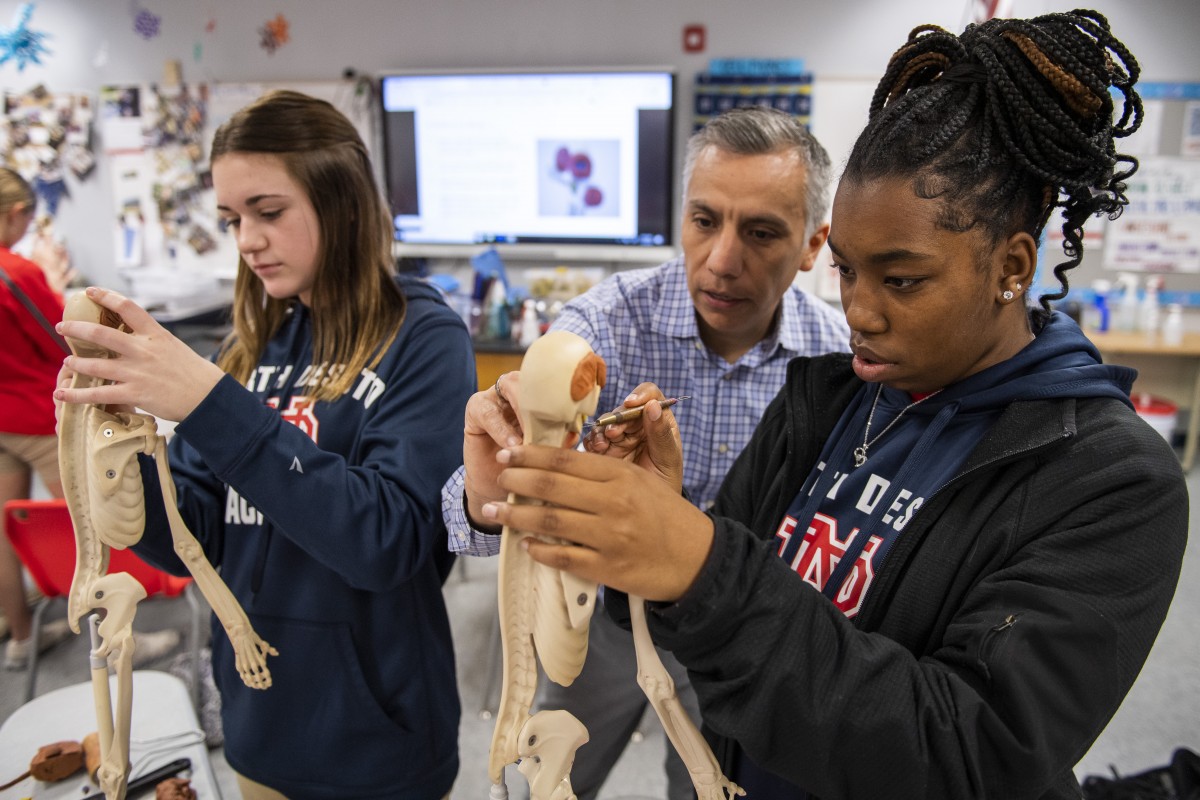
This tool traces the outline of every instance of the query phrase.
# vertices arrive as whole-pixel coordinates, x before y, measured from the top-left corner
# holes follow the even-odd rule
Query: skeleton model
[[[76,567],[68,601],[68,621],[77,634],[81,617],[102,608],[106,611],[102,622],[92,615],[92,669],[101,753],[98,780],[107,800],[123,800],[126,791],[132,699],[133,620],[137,603],[147,595],[141,585],[127,573],[107,575],[110,547],[122,549],[139,542],[144,528],[145,512],[138,454],[154,455],[175,549],[223,625],[234,647],[236,669],[248,687],[266,689],[272,683],[265,657],[278,654],[254,632],[243,609],[213,567],[178,513],[165,445],[152,417],[135,413],[110,413],[98,405],[65,404],[61,413],[59,450],[63,486],[76,537]],[[121,319],[80,293],[68,299],[63,320],[77,320],[121,328]],[[111,351],[71,337],[67,342],[76,357],[109,358]],[[115,653],[118,695],[115,716],[107,676],[108,655]],[[76,373],[71,388],[88,388],[102,381]]]
[[[589,740],[585,726],[568,712],[559,710],[529,714],[536,690],[537,658],[550,679],[566,687],[578,676],[586,656],[588,627],[596,599],[596,584],[533,561],[518,543],[533,534],[504,527],[501,541],[498,588],[504,681],[489,760],[492,800],[508,798],[503,768],[514,761],[529,783],[531,800],[574,800],[569,775],[577,748]],[[521,366],[519,409],[525,443],[562,447],[569,432],[579,433],[586,418],[594,413],[605,378],[605,364],[582,338],[565,331],[552,331],[534,342],[528,349]],[[700,800],[721,800],[744,791],[722,774],[713,753],[677,699],[673,682],[660,661],[649,634],[641,598],[629,596],[640,685],[650,700],[671,742],[687,766]],[[510,503],[536,502],[512,495]]]

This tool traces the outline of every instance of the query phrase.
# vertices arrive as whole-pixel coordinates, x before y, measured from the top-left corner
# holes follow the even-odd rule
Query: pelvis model
[[[124,412],[110,413],[98,405],[65,404],[59,425],[59,454],[62,481],[76,536],[76,566],[68,602],[68,621],[77,634],[80,618],[91,613],[92,639],[91,661],[101,753],[99,782],[107,800],[124,799],[127,781],[132,697],[133,620],[137,603],[147,595],[141,585],[128,573],[107,574],[110,548],[123,549],[139,542],[144,528],[145,510],[138,454],[153,455],[175,548],[233,643],[239,674],[248,687],[266,689],[272,683],[265,658],[276,651],[255,634],[243,609],[215,570],[178,513],[164,439],[158,435],[155,420],[148,415]],[[64,318],[121,327],[121,320],[80,293],[68,299]],[[111,352],[75,338],[67,341],[74,355],[92,358],[110,357]],[[114,653],[116,662],[117,702],[114,711],[107,672],[108,657]],[[98,383],[95,379],[76,373],[72,386],[82,388]],[[104,609],[103,621],[99,621],[98,609]]]
[[[577,748],[589,740],[585,726],[566,710],[544,710],[530,716],[536,688],[538,658],[548,678],[566,687],[579,675],[586,656],[589,624],[596,598],[596,584],[532,561],[519,542],[531,534],[504,526],[497,579],[503,665],[503,687],[489,759],[492,800],[508,798],[503,769],[513,762],[529,782],[531,800],[574,800],[569,774]],[[520,372],[519,410],[525,443],[562,447],[569,432],[579,433],[586,418],[594,413],[605,378],[605,364],[581,337],[565,331],[551,331],[534,342],[526,351]],[[658,657],[648,631],[642,598],[629,596],[638,669],[637,680],[653,706],[671,742],[687,766],[700,800],[719,800],[744,792],[722,774],[713,753],[678,701],[673,682]],[[534,502],[512,494],[510,503]]]

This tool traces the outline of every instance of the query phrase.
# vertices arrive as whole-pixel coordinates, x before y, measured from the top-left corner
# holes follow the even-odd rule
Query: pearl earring
[[[1002,297],[1004,301],[1011,301],[1015,297],[1014,293],[1010,290],[1006,290],[1002,293]]]

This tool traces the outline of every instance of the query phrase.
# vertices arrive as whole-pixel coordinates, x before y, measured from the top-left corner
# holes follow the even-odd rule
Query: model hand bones
[[[529,713],[536,691],[537,658],[550,680],[568,687],[581,671],[586,656],[589,625],[596,598],[596,584],[534,561],[520,545],[521,540],[535,534],[503,527],[498,577],[498,595],[504,679],[489,759],[492,800],[507,798],[503,768],[514,761],[529,783],[531,800],[574,800],[569,774],[577,748],[588,741],[587,728],[568,712],[560,710]],[[605,378],[605,363],[580,336],[564,331],[551,331],[528,347],[520,371],[519,412],[525,443],[562,448],[570,433],[579,433],[585,420],[594,413]],[[712,751],[675,696],[674,684],[657,654],[647,628],[642,598],[630,596],[638,674],[637,679],[690,773],[700,800],[718,800],[745,792],[722,774]],[[512,495],[509,503],[538,502]]]
[[[115,653],[119,689],[115,721],[106,678],[96,698],[101,744],[100,784],[108,800],[123,799],[128,772],[129,728],[131,708],[132,624],[137,602],[146,597],[143,587],[127,572],[107,576],[110,548],[123,549],[139,542],[144,528],[145,510],[138,453],[154,456],[175,549],[218,618],[234,646],[236,668],[247,687],[265,689],[272,684],[265,657],[278,653],[255,633],[243,609],[208,560],[178,513],[164,439],[158,435],[155,420],[148,415],[124,412],[111,413],[97,405],[67,404],[62,407],[59,429],[59,457],[63,487],[76,536],[76,566],[68,601],[68,620],[73,631],[79,633],[79,618],[99,608],[105,608],[104,622],[99,626],[99,644],[92,652],[93,662]],[[63,318],[121,328],[121,319],[80,293],[70,297]],[[112,357],[110,351],[81,339],[67,338],[73,355],[90,358]],[[76,372],[71,388],[88,388],[102,381]]]

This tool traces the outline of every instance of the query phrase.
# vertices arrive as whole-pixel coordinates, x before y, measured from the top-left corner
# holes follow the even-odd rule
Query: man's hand
[[[591,430],[584,439],[584,448],[591,452],[629,461],[658,476],[677,492],[682,492],[683,466],[682,447],[678,425],[674,415],[659,404],[667,398],[654,383],[642,383],[627,396],[618,410],[645,406],[642,416],[630,421]]]
[[[463,461],[465,468],[466,509],[469,521],[481,530],[488,531],[490,527],[482,515],[482,506],[488,502],[506,500],[507,492],[498,486],[498,475],[504,467],[496,462],[496,455],[502,449],[520,445],[523,439],[518,413],[520,372],[514,371],[501,374],[494,385],[476,393],[469,399],[465,409]],[[498,527],[491,532],[500,532]]]

